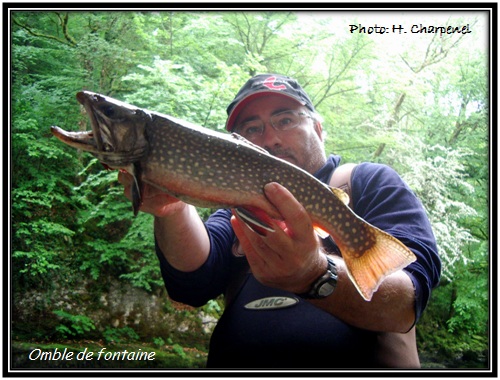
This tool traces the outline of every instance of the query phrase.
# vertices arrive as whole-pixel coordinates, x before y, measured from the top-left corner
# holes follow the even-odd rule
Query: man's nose
[[[281,144],[282,141],[281,138],[280,132],[274,129],[270,122],[267,122],[265,126],[262,138],[262,146],[265,148],[271,148]]]

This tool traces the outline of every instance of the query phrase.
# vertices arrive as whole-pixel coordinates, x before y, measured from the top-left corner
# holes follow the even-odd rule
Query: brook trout
[[[304,207],[317,227],[329,233],[339,248],[345,261],[350,278],[363,298],[369,301],[385,277],[415,261],[415,255],[397,239],[364,221],[347,206],[346,194],[338,189],[332,189],[307,172],[286,161],[273,156],[239,136],[212,131],[173,117],[142,109],[102,95],[86,91],[77,93],[77,99],[85,108],[91,123],[92,131],[78,132],[67,132],[58,127],[52,127],[52,133],[63,142],[71,146],[91,153],[109,168],[125,170],[134,176],[135,184],[132,189],[134,214],[138,211],[141,201],[141,188],[143,183],[147,183],[185,202],[201,207],[237,209],[246,222],[254,220],[259,224],[259,218],[253,218],[252,210],[264,211],[270,218],[280,219],[278,211],[266,198],[263,189],[267,183],[276,182],[287,188]]]

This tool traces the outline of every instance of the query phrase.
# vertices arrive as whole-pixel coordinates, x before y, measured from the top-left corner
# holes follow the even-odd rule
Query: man
[[[273,231],[260,231],[228,210],[218,210],[203,224],[194,207],[181,202],[153,188],[146,188],[141,210],[153,214],[157,251],[166,288],[173,299],[195,306],[200,306],[223,293],[231,298],[212,336],[207,367],[232,368],[362,368],[388,366],[418,366],[418,357],[409,361],[394,359],[401,346],[396,342],[398,338],[414,340],[414,325],[421,315],[440,276],[440,262],[432,230],[424,210],[411,191],[395,172],[387,166],[365,163],[357,166],[351,177],[353,211],[370,223],[398,238],[416,254],[417,261],[387,277],[369,302],[363,300],[348,277],[342,256],[331,239],[319,240],[310,219],[302,206],[287,189],[276,183],[265,185],[265,195],[281,214],[284,224]],[[338,156],[325,157],[321,122],[308,95],[294,79],[276,74],[254,76],[244,85],[228,108],[227,129],[243,136],[275,156],[301,167],[325,183],[329,182],[340,161]],[[130,199],[130,177],[120,173],[120,181],[126,186],[125,193]],[[413,331],[412,335],[398,334]]]

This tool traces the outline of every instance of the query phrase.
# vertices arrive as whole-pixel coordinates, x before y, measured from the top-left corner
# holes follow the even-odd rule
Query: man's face
[[[250,101],[239,114],[234,124],[236,127],[246,121],[260,119],[265,125],[264,134],[251,142],[267,150],[270,154],[294,164],[311,173],[313,173],[320,169],[325,163],[325,156],[322,135],[322,125],[310,118],[302,118],[300,123],[297,127],[290,130],[278,131],[273,128],[270,123],[270,118],[277,113],[285,111],[292,111],[303,112],[309,114],[308,109],[292,99],[282,96],[269,94],[271,95],[262,96]]]

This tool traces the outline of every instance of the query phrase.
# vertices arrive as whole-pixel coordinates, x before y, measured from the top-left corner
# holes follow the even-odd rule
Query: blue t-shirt
[[[211,340],[208,366],[226,368],[362,368],[377,366],[372,361],[376,340],[376,333],[352,327],[291,293],[263,286],[249,272],[233,302],[227,306],[213,333]],[[416,296],[415,309],[418,321],[429,300],[431,291],[439,282],[441,265],[434,236],[429,221],[421,203],[396,172],[385,164],[363,163],[356,166],[351,179],[353,211],[363,219],[397,238],[413,251],[418,259],[404,269],[413,281]],[[188,273],[179,271],[169,265],[157,246],[157,251],[165,284],[171,298],[193,306],[200,306],[226,292],[232,273],[240,273],[240,268],[246,266],[246,259],[235,257],[231,251],[235,238],[230,222],[231,210],[217,210],[205,223],[210,240],[211,250],[207,261],[198,270]],[[277,299],[295,299],[297,303],[283,308],[246,309],[246,304],[270,297]],[[340,164],[340,157],[331,155],[324,167],[313,175],[323,182],[328,184],[334,170]]]

